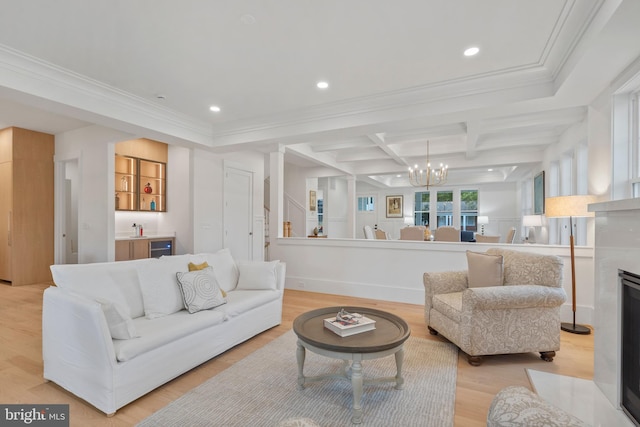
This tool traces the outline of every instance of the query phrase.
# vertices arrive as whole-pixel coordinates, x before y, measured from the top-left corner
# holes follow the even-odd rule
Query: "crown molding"
[[[201,122],[153,103],[150,101],[74,72],[60,67],[4,45],[0,45],[0,85],[17,92],[54,103],[58,110],[74,111],[78,115],[83,115],[82,120],[89,120],[94,123],[130,132],[135,128],[143,132],[147,129],[182,140],[207,145],[211,142],[211,124]]]
[[[266,116],[256,119],[235,121],[215,126],[213,130],[214,147],[299,136],[298,142],[305,140],[310,134],[352,127],[361,127],[431,115],[445,114],[500,104],[517,102],[553,96],[553,81],[548,70],[535,64],[505,70],[415,87],[311,107],[304,109]]]

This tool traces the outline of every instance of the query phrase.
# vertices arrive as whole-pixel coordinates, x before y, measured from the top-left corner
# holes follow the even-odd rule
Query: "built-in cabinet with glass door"
[[[115,154],[115,186],[116,190],[115,201],[115,209],[119,211],[149,211],[166,212],[166,163]]]

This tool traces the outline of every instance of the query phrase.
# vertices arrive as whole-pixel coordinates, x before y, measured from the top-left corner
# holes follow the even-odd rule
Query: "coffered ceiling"
[[[84,0],[0,0],[0,126],[16,125],[56,133],[96,123],[142,136],[221,152],[252,148],[267,152],[284,146],[287,161],[325,175],[348,174],[382,187],[404,185],[407,166],[425,162],[427,139],[432,161],[449,163],[452,183],[501,182],[517,179],[538,168],[547,148],[558,143],[566,130],[585,121],[589,104],[640,56],[640,3],[636,0],[325,0],[207,0],[104,0],[88,2]],[[477,55],[465,58],[463,51],[472,45],[481,49]],[[317,89],[318,81],[328,81],[328,89]],[[208,110],[214,104],[220,112]]]

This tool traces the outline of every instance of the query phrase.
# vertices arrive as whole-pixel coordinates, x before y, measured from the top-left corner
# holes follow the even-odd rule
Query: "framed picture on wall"
[[[403,218],[403,196],[399,195],[400,196],[386,196],[386,218]]]
[[[545,179],[544,170],[534,177],[533,188],[533,199],[534,215],[540,215],[544,214],[545,210]]]
[[[316,199],[316,191],[312,190],[309,193],[309,210],[312,211],[316,211],[317,200]]]

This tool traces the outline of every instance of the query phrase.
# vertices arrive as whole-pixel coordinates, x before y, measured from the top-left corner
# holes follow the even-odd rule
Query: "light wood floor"
[[[282,324],[236,347],[183,375],[119,410],[114,417],[108,418],[101,412],[52,383],[44,381],[42,377],[41,336],[41,312],[43,285],[15,287],[0,284],[0,403],[36,403],[40,404],[69,403],[71,426],[131,426],[290,329],[294,318],[305,311],[331,305],[358,305],[382,309],[399,315],[409,323],[414,337],[438,340],[443,338],[430,336],[424,324],[422,305],[405,304],[289,290],[285,292]],[[561,349],[552,363],[542,361],[537,353],[486,357],[480,367],[469,366],[463,354],[459,355],[455,412],[455,426],[486,426],[486,415],[493,396],[502,388],[509,385],[521,385],[530,387],[525,371],[528,368],[592,380],[593,370],[593,335],[577,335],[561,332]],[[217,425],[224,426],[223,420]]]

